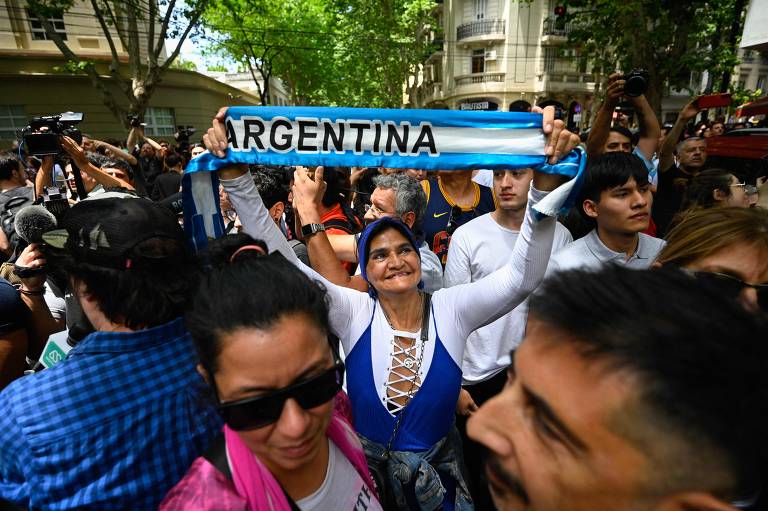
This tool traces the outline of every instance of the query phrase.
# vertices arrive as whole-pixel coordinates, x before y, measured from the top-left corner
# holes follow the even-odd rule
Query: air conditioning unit
[[[487,50],[485,53],[485,60],[488,61],[495,61],[497,58],[497,52],[494,50]]]

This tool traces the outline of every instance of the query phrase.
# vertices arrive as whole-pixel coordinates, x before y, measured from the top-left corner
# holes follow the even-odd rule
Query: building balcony
[[[457,27],[457,41],[461,41],[470,42],[470,40],[486,41],[489,40],[505,39],[505,20],[501,19],[489,19],[487,20],[481,20],[463,24]]]
[[[435,83],[428,84],[426,88],[426,99],[428,103],[439,102],[443,100],[443,96],[442,85],[440,82],[433,82]]]
[[[556,72],[539,74],[537,86],[537,92],[544,92],[548,93],[553,92],[590,93],[594,93],[595,79],[594,75],[575,72],[562,73]]]
[[[426,54],[424,60],[428,62],[435,58],[439,59],[443,54],[443,49],[444,41],[442,37],[438,39],[435,39],[430,43]]]
[[[572,29],[572,23],[564,23],[554,18],[546,18],[543,23],[542,38],[542,43],[546,44],[559,43],[565,42]]]
[[[503,83],[505,79],[505,73],[500,73],[496,72],[494,73],[474,73],[469,75],[459,76],[455,77],[456,86],[461,86],[474,84],[493,83]]]

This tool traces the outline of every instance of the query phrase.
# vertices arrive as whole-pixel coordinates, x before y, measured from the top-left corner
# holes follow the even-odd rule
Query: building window
[[[557,52],[556,48],[549,47],[545,47],[544,60],[544,73],[553,73],[555,69],[555,64]]]
[[[487,7],[487,0],[474,0],[474,11],[476,20],[481,20],[485,18],[486,11]]]
[[[156,107],[148,107],[144,117],[146,125],[145,130],[145,134],[152,136],[172,136],[176,131],[176,127],[174,117],[174,112],[172,108]]]
[[[28,9],[27,10],[27,14],[30,25],[33,40],[51,40],[44,28],[39,18]],[[67,40],[67,35],[62,13],[61,15],[57,16],[49,17],[50,22],[53,24],[55,32],[59,34],[63,40]]]
[[[15,140],[20,138],[21,132],[28,124],[28,120],[23,106],[19,105],[0,105],[0,139],[5,140]]]
[[[767,76],[766,75],[762,75],[758,77],[756,88],[757,89],[759,89],[763,91],[765,90]]]
[[[483,73],[485,70],[485,49],[477,49],[473,50],[471,60],[471,73]]]

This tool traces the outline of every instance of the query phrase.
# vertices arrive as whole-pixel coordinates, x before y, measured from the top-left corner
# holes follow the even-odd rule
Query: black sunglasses
[[[696,279],[707,282],[711,282],[723,289],[727,294],[735,298],[741,293],[744,288],[751,288],[755,290],[757,295],[757,301],[760,308],[765,311],[768,311],[768,284],[750,284],[745,282],[734,276],[724,273],[700,271],[696,271],[692,273]]]
[[[276,422],[280,417],[286,400],[292,398],[304,409],[310,409],[321,405],[332,399],[342,388],[345,367],[342,361],[337,360],[333,367],[314,377],[279,390],[270,394],[219,404],[219,412],[226,424],[235,431],[256,429]]]

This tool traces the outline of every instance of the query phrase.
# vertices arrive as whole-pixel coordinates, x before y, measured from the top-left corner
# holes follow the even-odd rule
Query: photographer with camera
[[[590,157],[609,152],[621,151],[633,153],[642,159],[649,173],[649,180],[655,184],[656,169],[652,162],[656,151],[661,130],[660,125],[644,94],[648,83],[648,73],[643,70],[634,70],[626,75],[615,73],[609,76],[606,86],[605,99],[591,128],[587,142],[587,150]],[[638,118],[639,131],[636,144],[633,140],[633,135],[622,122],[621,116],[617,126],[612,127],[611,123],[615,112],[621,101],[625,96],[634,107]]]
[[[0,229],[0,261],[4,261],[14,253],[15,245],[13,229],[13,218],[18,210],[33,203],[35,197],[33,188],[27,184],[26,173],[22,164],[14,154],[3,151],[0,155],[0,221],[2,221],[2,229]]]
[[[114,140],[104,141],[94,139],[87,135],[83,135],[83,140],[82,147],[87,151],[95,152],[106,156],[113,159],[118,159],[127,162],[130,166],[135,166],[138,164],[138,160],[134,156],[117,145],[118,142]]]
[[[63,151],[71,158],[72,164],[66,165],[67,176],[71,181],[75,170],[71,167],[73,163],[81,172],[82,181],[87,194],[101,193],[107,188],[124,188],[128,190],[134,190],[133,186],[127,181],[114,177],[100,168],[112,164],[111,160],[104,156],[93,153],[86,153],[82,147],[69,137],[63,135],[60,142]],[[52,184],[52,166],[44,163],[41,167],[36,178],[36,190],[37,196],[44,195],[46,188]]]
[[[151,196],[152,189],[155,179],[163,173],[163,163],[167,150],[167,146],[163,147],[160,143],[148,137],[144,132],[145,123],[140,122],[139,118],[134,116],[128,117],[131,126],[126,145],[136,158],[138,163],[134,167],[134,179],[137,191],[141,195],[147,197]],[[137,151],[136,147],[140,141],[141,143]]]

